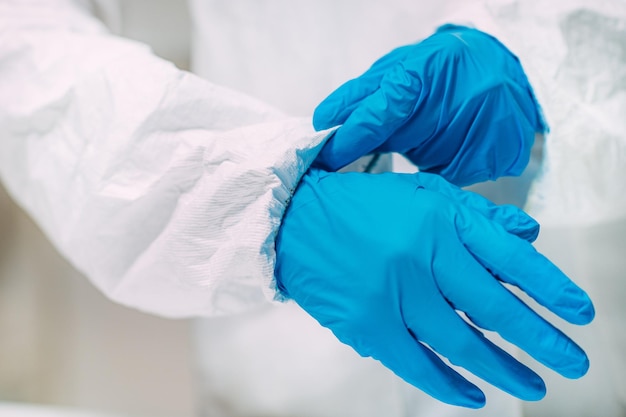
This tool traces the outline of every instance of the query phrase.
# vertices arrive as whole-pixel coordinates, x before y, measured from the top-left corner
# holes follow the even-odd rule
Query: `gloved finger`
[[[344,123],[349,116],[359,105],[361,101],[376,91],[380,86],[381,81],[386,72],[388,71],[399,62],[405,59],[414,45],[410,45],[395,49],[378,60],[363,74],[359,77],[345,83],[335,90],[316,107],[313,117],[313,125],[316,130],[324,130]]]
[[[536,251],[529,243],[510,234],[499,224],[481,216],[475,216],[459,205],[459,214],[456,218],[456,224],[460,239],[474,257],[495,276],[503,281],[514,285],[520,288],[538,302],[562,318],[574,324],[587,324],[592,321],[595,314],[593,305],[587,294],[545,257]]]
[[[325,145],[320,153],[320,158],[329,170],[336,170],[371,152],[386,141],[388,137],[401,127],[413,113],[418,104],[422,88],[421,80],[415,72],[407,71],[399,63],[382,78],[380,88],[362,100],[346,120]]]
[[[459,203],[479,213],[485,217],[501,225],[506,231],[515,235],[529,242],[534,242],[538,236],[540,227],[536,221],[522,210],[512,205],[497,205],[478,194],[473,192],[464,190],[450,183],[438,175],[423,173],[418,174],[418,181],[427,189],[441,193],[450,199]]]
[[[415,44],[410,44],[396,48],[374,62],[370,68],[366,73],[371,76],[376,76],[380,81],[386,72],[390,70],[400,62],[402,62],[413,56],[418,54],[419,43]]]
[[[534,372],[487,339],[459,316],[442,297],[432,297],[427,306],[415,303],[405,297],[403,301],[403,315],[408,328],[414,333],[416,337],[428,345],[455,365],[463,367],[475,375],[504,391],[523,400],[534,401],[544,398],[546,390],[542,379]],[[461,269],[448,272],[465,274]],[[472,276],[463,278],[471,280]],[[430,317],[429,321],[423,318]]]
[[[318,105],[315,110],[313,116],[313,125],[316,130],[324,130],[344,123],[353,111],[360,105],[361,101],[373,93],[379,88],[381,76],[372,76],[364,75],[360,77],[346,82],[333,92]]]
[[[589,361],[583,350],[565,335],[537,314],[518,298],[510,292],[467,252],[459,241],[454,263],[456,268],[462,271],[467,279],[471,279],[471,285],[459,286],[455,280],[438,280],[439,287],[446,298],[458,309],[466,313],[474,323],[486,329],[498,332],[504,339],[514,344],[548,367],[569,378],[579,378],[588,371]]]
[[[372,355],[401,378],[435,398],[448,404],[472,408],[479,408],[485,405],[485,396],[481,390],[447,365],[435,354],[429,349],[414,339],[404,326],[400,326],[394,333],[396,337],[391,340],[385,341],[385,352],[380,356]]]

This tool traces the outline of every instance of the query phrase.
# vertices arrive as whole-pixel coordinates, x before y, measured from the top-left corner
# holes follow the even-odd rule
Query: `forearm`
[[[154,56],[146,46],[110,35],[100,23],[66,1],[53,5],[0,3],[0,26],[2,30],[0,48],[0,176],[12,195],[33,217],[58,249],[112,299],[147,311],[168,316],[210,315],[237,311],[266,300],[273,275],[273,238],[291,191],[326,135],[313,133],[307,120],[286,119],[272,108],[247,97],[206,82]]]

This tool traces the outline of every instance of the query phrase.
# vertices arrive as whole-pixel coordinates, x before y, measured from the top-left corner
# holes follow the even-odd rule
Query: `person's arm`
[[[110,35],[104,26],[70,1],[0,2],[0,178],[15,200],[31,215],[58,249],[101,290],[113,300],[155,314],[173,317],[232,313],[266,301],[273,293],[274,240],[286,205],[300,177],[315,156],[326,134],[313,132],[309,120],[287,119],[274,109],[246,96],[215,86],[154,56],[147,46]]]

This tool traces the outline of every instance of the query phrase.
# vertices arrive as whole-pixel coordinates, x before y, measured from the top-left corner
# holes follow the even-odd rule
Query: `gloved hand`
[[[334,173],[312,170],[303,179],[286,212],[277,240],[277,262],[275,271],[278,287],[324,326],[330,328],[339,340],[351,346],[361,355],[374,357],[406,381],[444,402],[469,407],[481,407],[485,401],[482,391],[445,364],[435,352],[503,390],[524,400],[538,400],[545,395],[545,385],[539,376],[484,337],[479,328],[495,331],[542,363],[569,378],[581,377],[588,370],[588,360],[583,350],[509,291],[502,282],[517,286],[555,314],[575,324],[588,324],[594,316],[593,306],[587,295],[530,244],[538,234],[538,223],[513,206],[496,206],[476,194],[461,190],[435,175]],[[455,310],[468,316],[468,324]]]
[[[537,101],[518,59],[493,37],[477,30],[459,26],[447,25],[438,29],[435,34],[419,43],[394,50],[379,60],[363,75],[342,85],[316,108],[313,119],[314,127],[319,130],[343,124],[328,141],[315,162],[316,166],[329,170],[336,170],[366,154],[374,152],[400,152],[419,167],[420,171],[438,173],[454,184],[461,186],[509,175],[520,175],[527,164],[535,135],[546,130]]]

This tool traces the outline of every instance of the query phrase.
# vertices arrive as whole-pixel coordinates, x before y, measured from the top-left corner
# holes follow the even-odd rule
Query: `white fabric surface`
[[[223,314],[247,310],[244,314],[198,322],[196,336],[206,416],[439,416],[521,416],[521,403],[487,386],[488,408],[476,412],[442,405],[399,380],[376,362],[360,358],[291,303],[271,306],[272,237],[290,191],[323,141],[304,120],[290,119],[271,107],[178,70],[154,56],[142,45],[109,36],[103,27],[59,0],[37,15],[37,2],[0,2],[0,176],[16,199],[31,213],[60,250],[114,300],[157,314],[172,316]],[[332,88],[361,72],[375,59],[393,47],[422,38],[454,11],[459,23],[472,22],[502,39],[523,61],[553,130],[547,141],[547,169],[531,194],[530,207],[549,233],[539,248],[584,284],[590,283],[599,316],[592,328],[572,329],[591,354],[591,376],[575,382],[549,377],[547,401],[524,405],[524,417],[563,415],[587,417],[601,401],[604,407],[598,415],[617,417],[626,404],[622,296],[624,197],[623,55],[624,1],[496,1],[467,3],[460,0],[424,3],[402,0],[376,2],[323,0],[308,3],[273,0],[193,0],[195,69],[201,76],[264,100],[290,114],[307,115]],[[230,170],[224,159],[237,160],[242,170]],[[251,187],[238,188],[242,180]]]
[[[273,297],[274,237],[284,210],[298,180],[314,158],[326,134],[314,132],[308,119],[290,119],[263,103],[204,81],[154,56],[144,45],[110,36],[98,22],[67,1],[0,2],[0,140],[0,175],[11,195],[26,209],[63,254],[113,300],[148,312],[171,317],[225,314],[246,310]]]

